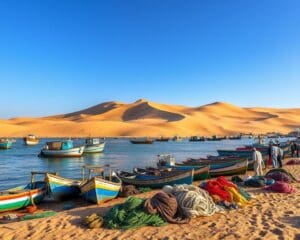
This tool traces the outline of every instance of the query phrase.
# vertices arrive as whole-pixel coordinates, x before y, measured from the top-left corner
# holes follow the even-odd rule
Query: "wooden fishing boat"
[[[168,142],[169,140],[169,138],[165,137],[162,137],[155,139],[155,141],[162,142]]]
[[[49,187],[51,194],[56,201],[60,201],[74,197],[78,196],[80,194],[80,190],[79,187],[82,182],[82,181],[75,180],[61,177],[55,174],[46,173],[46,181]]]
[[[130,142],[134,144],[151,144],[155,141],[153,139],[147,138],[134,138],[136,139],[131,139]]]
[[[245,158],[250,158],[248,159],[252,158],[253,154],[252,148],[251,150],[217,150],[218,154],[221,156],[235,156]],[[261,152],[263,156],[268,154],[268,150],[267,149],[263,151],[261,151]]]
[[[28,184],[24,186],[21,186],[14,188],[2,191],[0,191],[0,212],[19,209],[27,207],[27,206],[37,204],[42,201],[45,195],[46,191],[46,183],[43,181],[34,181],[33,175],[38,173],[32,173],[32,181]]]
[[[194,175],[193,180],[196,181],[208,179],[210,166],[206,165],[202,165],[204,166],[181,166],[169,167],[149,168],[141,169],[143,168],[134,168],[133,172],[140,174],[147,175],[154,175],[158,173],[156,172],[167,172],[167,173],[172,171],[173,172],[184,172],[191,171],[193,168],[194,172]]]
[[[0,149],[10,149],[12,146],[13,141],[9,139],[0,139]]]
[[[71,140],[67,140],[65,141],[61,141],[47,142],[45,146],[41,151],[40,156],[51,157],[78,157],[82,156],[83,152],[84,152],[85,146],[74,147],[72,142]]]
[[[28,146],[30,146],[37,145],[39,142],[40,141],[39,138],[38,138],[34,135],[33,134],[29,134],[28,136],[23,138],[24,144]]]
[[[101,142],[100,139],[96,138],[88,138],[87,140],[86,138],[85,150],[84,148],[84,153],[100,153],[104,151],[105,143],[106,142]]]
[[[161,188],[165,185],[184,184],[192,184],[193,180],[194,172],[193,168],[191,171],[175,172],[172,171],[168,173],[164,173],[160,176],[146,175],[140,175],[135,173],[123,172],[121,171],[117,173],[118,177],[122,180],[123,183],[136,186],[139,187],[160,188]]]
[[[244,174],[247,172],[248,166],[248,160],[245,160],[245,161],[238,163],[232,163],[228,165],[223,166],[221,165],[212,165],[209,173],[210,177],[225,176],[236,175],[240,174]]]
[[[85,166],[89,171],[89,176],[88,180],[83,181],[83,182],[80,186],[80,190],[83,197],[88,201],[93,203],[100,204],[107,201],[117,197],[118,194],[122,184],[121,179],[117,177],[115,173],[110,171],[110,173],[108,179],[105,178],[104,173],[104,167],[98,166]],[[97,173],[101,175],[92,177],[91,175],[93,173]]]

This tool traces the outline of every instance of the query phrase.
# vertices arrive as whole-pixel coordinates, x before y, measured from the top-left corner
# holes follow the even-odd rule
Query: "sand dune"
[[[211,135],[216,134],[220,135],[242,133],[263,133],[275,131],[285,133],[291,131],[300,126],[300,108],[286,109],[264,108],[244,108],[227,103],[217,102],[197,107],[191,107],[162,104],[149,101],[144,99],[140,99],[132,103],[125,103],[113,101],[99,104],[86,109],[70,113],[39,118],[22,117],[10,119],[4,119],[0,120],[1,135],[19,137],[32,133],[41,136],[107,136],[171,136],[178,134],[183,136],[194,135]]]

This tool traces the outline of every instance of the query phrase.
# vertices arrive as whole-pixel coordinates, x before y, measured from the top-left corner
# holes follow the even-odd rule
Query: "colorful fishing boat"
[[[154,141],[154,139],[146,138],[133,138],[135,139],[131,139],[130,142],[134,144],[152,144]]]
[[[34,135],[33,134],[29,134],[28,136],[23,138],[24,144],[28,146],[30,146],[37,145],[39,142],[39,138],[38,138]]]
[[[240,174],[244,174],[247,172],[248,166],[248,160],[245,160],[245,161],[238,163],[233,163],[225,165],[212,165],[209,173],[210,177],[225,176],[236,175]]]
[[[60,201],[74,197],[78,196],[80,193],[80,189],[79,187],[82,182],[82,181],[75,180],[61,177],[55,174],[46,173],[46,181],[49,187],[50,191],[51,194],[56,201]]]
[[[80,190],[83,197],[88,201],[93,203],[100,204],[107,201],[117,197],[118,194],[122,184],[121,180],[117,176],[114,172],[112,172],[107,180],[104,176],[104,171],[103,167],[87,166],[85,167],[90,170],[89,171],[89,179],[83,182],[80,186]],[[91,177],[91,172],[100,174],[103,176],[97,176]]]
[[[100,153],[104,151],[105,143],[106,142],[101,142],[99,138],[87,138],[85,142],[85,146],[84,153]]]
[[[75,147],[74,148],[72,140],[67,140],[63,141],[59,141],[47,142],[45,146],[41,151],[40,156],[51,157],[78,157],[82,156],[83,152],[84,152],[85,146],[81,146]]]
[[[160,188],[161,188],[165,185],[184,184],[192,184],[193,180],[194,172],[193,168],[191,171],[184,171],[182,172],[172,171],[168,173],[164,173],[160,176],[146,175],[141,175],[134,173],[125,172],[121,171],[117,173],[118,177],[122,180],[123,183],[136,186],[139,187]]]
[[[45,195],[46,191],[46,183],[43,181],[34,181],[33,176],[32,178],[32,182],[24,186],[21,186],[14,188],[2,191],[0,191],[0,212],[19,209],[24,208],[30,205],[34,205],[37,204],[42,201]],[[34,176],[35,172],[31,174]]]
[[[9,139],[0,139],[0,149],[10,149],[12,147],[13,141]]]

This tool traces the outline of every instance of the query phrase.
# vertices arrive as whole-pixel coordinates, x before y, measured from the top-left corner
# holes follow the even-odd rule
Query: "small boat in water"
[[[41,151],[40,156],[51,157],[79,157],[83,154],[85,146],[81,146],[75,147],[74,148],[72,140],[67,140],[63,141],[59,141],[47,142],[45,146]]]
[[[214,135],[210,138],[206,138],[207,141],[218,141],[225,140],[227,137],[226,136],[222,137],[218,137],[217,135]]]
[[[183,140],[182,137],[181,137],[177,135],[173,137],[172,140],[175,141],[182,141]]]
[[[117,172],[118,177],[122,180],[123,183],[136,186],[139,187],[160,188],[161,188],[165,185],[184,184],[192,184],[193,181],[194,171],[192,168],[190,171],[179,171],[163,172],[160,176],[148,175],[143,175],[121,171]]]
[[[28,146],[30,146],[37,145],[39,142],[39,138],[38,138],[34,135],[33,134],[29,134],[28,136],[23,138],[24,144]]]
[[[169,140],[169,138],[167,137],[162,137],[155,139],[155,141],[162,142],[168,142]]]
[[[64,178],[57,175],[56,174],[46,173],[46,181],[49,187],[50,191],[51,194],[56,201],[61,201],[67,199],[78,196],[80,194],[80,190],[79,187],[82,182],[82,181],[70,179],[68,178]]]
[[[85,146],[84,153],[100,153],[104,151],[105,144],[106,143],[99,140],[101,139],[97,138],[87,138],[85,142]]]
[[[21,186],[14,188],[2,191],[0,191],[0,212],[8,211],[11,210],[15,210],[27,207],[28,206],[37,204],[42,201],[45,195],[46,191],[46,183],[43,181],[34,181],[34,175],[39,173],[36,173],[32,172],[32,182],[24,186]]]
[[[89,169],[89,176],[88,180],[85,180],[80,186],[80,190],[83,197],[88,201],[93,203],[100,204],[107,201],[117,197],[118,194],[122,184],[121,179],[117,177],[117,176],[114,172],[110,173],[108,179],[105,178],[104,173],[104,167],[86,166],[87,169]],[[91,177],[91,172],[101,174],[101,176],[97,176]]]
[[[154,139],[146,138],[133,138],[135,139],[131,139],[130,142],[134,144],[152,144],[154,141]]]
[[[189,140],[190,142],[194,142],[205,141],[205,137],[193,136],[191,136]]]
[[[0,149],[10,149],[12,147],[13,141],[9,139],[0,139]]]

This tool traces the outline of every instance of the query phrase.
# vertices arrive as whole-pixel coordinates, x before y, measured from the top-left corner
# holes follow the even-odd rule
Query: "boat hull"
[[[183,171],[191,171],[193,168],[194,172],[193,181],[205,180],[206,179],[209,177],[209,171],[210,167],[206,165],[204,166],[182,166],[164,167],[158,167],[163,169],[166,168],[172,168],[172,170]]]
[[[175,175],[171,176],[159,177],[155,179],[144,179],[146,180],[140,179],[135,179],[121,176],[120,174],[118,175],[125,184],[136,185],[134,186],[140,187],[159,188],[161,188],[166,185],[185,184],[192,184],[193,180],[194,172],[194,170],[193,170],[182,173],[179,173]]]
[[[85,146],[80,146],[82,147],[76,147],[71,149],[63,150],[52,150],[42,149],[41,151],[41,155],[47,157],[81,157],[84,151]]]
[[[7,190],[4,192],[10,192],[7,194],[0,194],[0,212],[15,210],[19,209],[24,208],[32,204],[31,197],[35,204],[37,204],[43,200],[46,190],[46,185],[44,182],[41,186],[35,189],[28,189],[28,191],[22,192],[17,192],[26,188],[23,186]]]
[[[86,145],[84,151],[84,153],[100,153],[104,151],[105,143],[99,143],[101,144],[90,145]]]
[[[11,141],[7,141],[5,142],[1,142],[0,145],[0,149],[8,149],[12,148],[12,142]]]
[[[118,194],[121,187],[121,182],[117,183],[112,182],[98,177],[93,177],[93,178],[84,183],[80,186],[80,189],[81,193],[86,200],[93,203],[100,204],[103,202],[110,200],[116,197]]]
[[[46,182],[47,182],[53,197],[56,201],[61,201],[67,199],[78,196],[80,192],[79,186],[82,182],[78,181],[61,177],[51,174],[46,174]]]
[[[28,146],[33,146],[39,144],[39,140],[35,141],[29,140],[24,140],[24,144]]]
[[[246,161],[239,163],[234,163],[230,165],[224,166],[220,166],[212,168],[211,169],[209,173],[210,177],[225,176],[236,175],[240,174],[244,174],[247,172],[248,166],[248,162],[246,159]]]
[[[221,156],[234,156],[246,158],[252,158],[253,154],[253,151],[251,150],[217,150],[217,151],[220,157]],[[267,155],[267,150],[261,151],[262,155]]]

